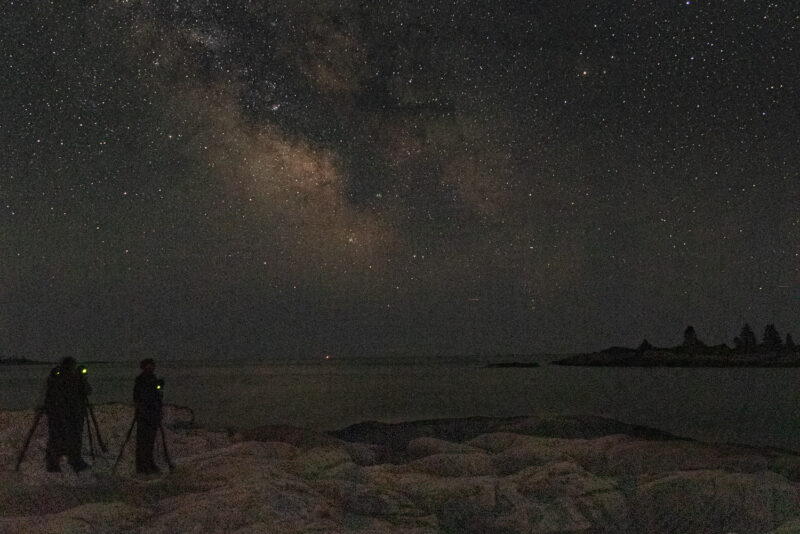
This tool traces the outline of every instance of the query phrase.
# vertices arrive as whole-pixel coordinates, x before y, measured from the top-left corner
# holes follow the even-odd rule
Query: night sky
[[[678,344],[688,323],[706,343],[729,343],[747,321],[759,336],[765,323],[800,336],[800,8],[792,1],[418,1],[405,1],[3,0],[0,11],[0,356],[77,356],[85,359],[285,356],[574,352],[648,340],[654,344]]]

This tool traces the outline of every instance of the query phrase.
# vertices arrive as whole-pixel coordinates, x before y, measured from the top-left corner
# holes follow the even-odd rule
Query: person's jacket
[[[162,413],[162,398],[158,380],[155,375],[142,373],[135,379],[134,391],[133,395],[137,421],[141,424],[156,425],[160,424]]]
[[[91,389],[87,381],[81,376],[74,372],[57,367],[52,370],[47,382],[45,397],[45,411],[49,417],[59,421],[82,422],[87,401],[87,397],[91,393]]]

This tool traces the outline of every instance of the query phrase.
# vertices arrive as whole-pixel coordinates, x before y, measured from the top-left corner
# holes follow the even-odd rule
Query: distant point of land
[[[486,368],[533,368],[541,366],[536,362],[528,362],[511,361],[507,362],[501,362],[491,363],[487,364]]]
[[[535,356],[531,354],[505,353],[499,353],[485,359],[486,362],[485,368],[533,368],[540,367],[540,363],[531,360]],[[484,359],[479,356],[474,356],[477,358]]]
[[[0,365],[52,365],[52,362],[32,360],[25,358],[0,358]]]
[[[795,345],[791,334],[787,334],[784,342],[773,325],[766,325],[760,344],[748,324],[744,324],[740,336],[735,338],[733,348],[726,344],[714,345],[707,345],[698,338],[693,327],[689,325],[684,332],[684,344],[672,347],[654,347],[645,338],[638,348],[612,347],[597,352],[580,354],[552,362],[556,365],[575,366],[661,367],[800,367],[800,348]]]

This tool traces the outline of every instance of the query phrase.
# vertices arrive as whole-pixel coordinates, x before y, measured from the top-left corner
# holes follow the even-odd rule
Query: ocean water
[[[545,363],[555,357],[538,356],[545,365],[537,368],[486,368],[487,360],[467,359],[362,358],[309,361],[301,363],[286,361],[238,362],[199,361],[159,362],[156,373],[166,381],[165,402],[193,407],[198,423],[209,428],[244,428],[267,424],[287,424],[329,431],[369,419],[390,422],[428,418],[544,414],[597,414],[630,423],[654,427],[685,437],[714,442],[729,442],[800,450],[800,369],[605,368],[549,366]],[[0,366],[0,409],[31,409],[39,403],[49,366]],[[132,384],[139,370],[135,362],[92,364],[89,376],[94,390],[91,399],[94,403],[131,402]]]

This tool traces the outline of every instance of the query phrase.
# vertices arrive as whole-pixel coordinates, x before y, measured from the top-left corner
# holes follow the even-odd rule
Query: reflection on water
[[[166,379],[165,401],[193,407],[199,424],[210,427],[245,427],[277,423],[331,430],[364,420],[400,421],[413,419],[481,415],[507,416],[540,413],[593,413],[628,422],[656,427],[683,436],[712,441],[778,446],[800,451],[800,416],[796,415],[800,394],[800,369],[759,369],[603,368],[544,366],[537,368],[488,369],[482,360],[397,361],[380,358],[341,361],[334,359],[302,364],[286,362],[160,362],[156,373]],[[21,409],[35,406],[50,367],[45,366],[0,366],[0,409]],[[94,389],[93,402],[131,402],[133,379],[139,371],[135,362],[90,365],[90,379]]]

